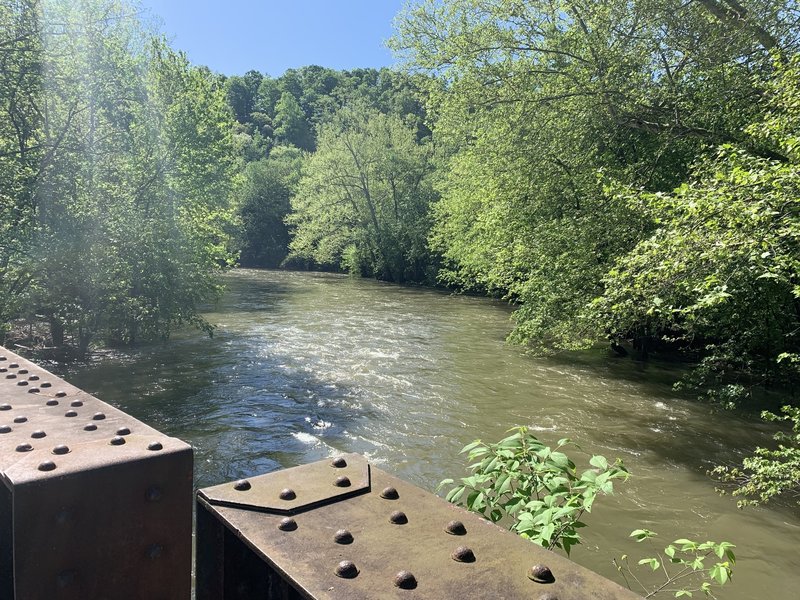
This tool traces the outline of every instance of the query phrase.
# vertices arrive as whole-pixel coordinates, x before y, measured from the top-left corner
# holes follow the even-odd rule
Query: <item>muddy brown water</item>
[[[610,560],[627,553],[633,563],[657,549],[632,542],[627,535],[636,527],[655,530],[661,547],[679,537],[730,541],[738,546],[733,582],[718,592],[720,599],[800,598],[800,512],[790,506],[738,510],[734,499],[719,496],[706,472],[712,465],[734,463],[756,445],[769,443],[773,429],[753,416],[717,411],[672,392],[671,384],[680,374],[678,368],[620,359],[598,351],[540,360],[503,341],[510,328],[510,309],[502,303],[327,274],[239,270],[226,276],[228,291],[221,303],[205,315],[217,327],[213,339],[192,331],[180,332],[167,343],[100,355],[91,362],[58,369],[60,375],[162,431],[190,442],[195,448],[195,486],[201,487],[309,462],[343,452],[360,452],[381,468],[432,491],[443,478],[465,475],[460,449],[474,439],[497,440],[513,426],[527,425],[548,444],[569,436],[587,452],[623,459],[633,477],[617,487],[615,495],[599,499],[587,521],[584,544],[572,551],[572,559],[622,583]]]

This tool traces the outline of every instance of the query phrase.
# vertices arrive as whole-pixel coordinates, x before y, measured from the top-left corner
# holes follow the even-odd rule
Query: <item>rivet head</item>
[[[355,564],[351,561],[344,560],[340,562],[337,566],[335,570],[335,574],[339,577],[344,578],[355,578],[358,574],[358,570]]]
[[[40,392],[40,389],[37,387],[31,387],[30,389],[29,387],[28,393],[36,393]]]
[[[24,423],[28,421],[27,417],[23,416],[18,416],[13,419],[14,423]]]
[[[246,491],[251,489],[251,485],[249,481],[245,479],[244,479],[237,481],[234,485],[234,489],[238,491]]]
[[[0,411],[7,411],[12,409],[11,405],[6,403],[2,404],[0,404]]]
[[[69,404],[73,407],[81,407],[83,406],[83,402],[79,400],[74,400],[76,401],[73,401]]]
[[[347,466],[347,464],[346,460],[342,457],[337,457],[332,460],[331,465],[336,468],[343,468]]]
[[[337,477],[334,483],[335,487],[350,487],[351,483],[350,479],[346,476],[339,476],[341,477]]]
[[[94,420],[104,420],[106,417],[104,413],[100,412],[96,413],[95,413],[92,418]]]
[[[451,557],[454,561],[468,563],[475,562],[475,557],[474,553],[470,548],[463,546],[459,546],[452,552]]]
[[[549,567],[541,564],[536,564],[530,568],[527,575],[530,580],[541,583],[552,583],[555,579]]]
[[[28,381],[23,380],[16,383],[18,384],[16,385],[21,386],[26,386],[28,385]]]
[[[37,430],[33,432],[32,431],[31,438],[37,439],[40,439],[46,437],[46,432],[42,430]]]
[[[90,424],[85,425],[83,429],[86,431],[93,431],[97,430],[97,425],[93,423],[88,423]]]
[[[54,399],[51,399],[46,402],[47,407],[48,406],[56,406],[60,403],[58,401]]]
[[[145,497],[148,502],[156,502],[160,501],[163,497],[163,493],[162,489],[158,486],[153,485],[146,490]]]
[[[13,429],[9,426],[0,426],[0,433],[10,433],[12,430]]]
[[[20,365],[16,363],[12,363],[8,365],[10,369],[11,368],[18,368],[19,366]]]
[[[128,435],[132,432],[131,431],[128,427],[123,427],[121,428],[120,428],[116,431],[117,435],[123,436]]]
[[[48,460],[40,463],[38,467],[38,470],[48,472],[46,471],[51,471],[55,469],[56,467],[55,463],[52,461]]]
[[[65,417],[76,417],[78,413],[76,411],[72,410],[68,410],[65,414]]]
[[[115,436],[110,440],[110,444],[116,446],[120,445],[124,445],[126,442],[125,438],[120,436]]]
[[[55,394],[55,396],[61,398],[61,397],[65,397],[67,395],[65,391],[57,391]],[[46,387],[44,384],[43,385],[43,387]]]
[[[36,375],[32,375],[28,377],[29,382],[30,381],[37,381],[41,378],[40,377]]]
[[[344,545],[352,543],[354,539],[352,535],[348,530],[344,529],[339,529],[334,535],[334,541],[339,544],[344,544]]]
[[[279,522],[278,529],[282,531],[292,531],[296,530],[298,526],[294,518],[289,517],[285,517]]]
[[[49,382],[45,382],[41,384],[42,389],[43,388],[48,388],[52,387],[52,384]]]
[[[28,443],[24,443],[17,445],[15,450],[18,452],[27,452],[32,450],[34,448]]]
[[[6,375],[6,379],[16,379],[17,375],[13,373]]]
[[[53,448],[52,453],[56,455],[63,455],[69,453],[70,451],[69,447],[65,445],[58,445]]]
[[[291,489],[287,488],[280,491],[279,498],[286,501],[290,501],[296,499],[296,493]]]
[[[400,511],[395,511],[391,513],[389,518],[390,522],[394,524],[404,524],[408,523],[408,519],[404,512]]]
[[[381,498],[392,500],[395,500],[399,498],[399,494],[395,488],[390,486],[384,489],[380,494]]]
[[[396,574],[393,581],[395,586],[404,589],[413,589],[417,587],[417,580],[411,572],[403,570]]]
[[[147,548],[146,555],[150,560],[154,560],[160,557],[163,553],[164,549],[162,545],[158,544],[152,544]]]
[[[29,371],[26,369],[21,369],[17,372],[20,374],[28,374]]]
[[[147,448],[151,451],[159,451],[163,449],[163,445],[159,442],[155,441],[157,442],[152,442],[148,444]]]
[[[461,521],[453,520],[446,525],[445,530],[448,534],[455,535],[464,535],[467,533],[466,529],[464,525]]]

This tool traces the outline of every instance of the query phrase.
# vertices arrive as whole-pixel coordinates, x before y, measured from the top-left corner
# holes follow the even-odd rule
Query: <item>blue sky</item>
[[[207,66],[214,71],[230,75],[241,74],[253,68],[276,78],[287,69],[315,64],[336,69],[389,66],[395,62],[383,42],[392,34],[392,20],[404,4],[402,0],[141,0],[141,5],[161,20],[161,30],[169,39],[173,48],[186,52],[192,63]]]

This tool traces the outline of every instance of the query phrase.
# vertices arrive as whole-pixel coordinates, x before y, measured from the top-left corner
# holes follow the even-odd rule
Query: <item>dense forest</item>
[[[589,2],[525,0],[419,0],[398,15],[392,44],[401,68],[339,71],[312,65],[273,78],[256,70],[230,77],[187,62],[124,0],[1,0],[0,17],[0,318],[3,337],[25,329],[45,346],[88,349],[92,343],[127,344],[163,337],[187,322],[210,331],[200,311],[221,292],[216,273],[233,265],[334,270],[400,283],[434,285],[504,298],[517,305],[512,339],[539,353],[588,348],[602,341],[622,353],[683,355],[695,365],[686,382],[724,403],[737,403],[764,387],[792,396],[800,379],[800,74],[798,7],[790,0],[661,0]]]

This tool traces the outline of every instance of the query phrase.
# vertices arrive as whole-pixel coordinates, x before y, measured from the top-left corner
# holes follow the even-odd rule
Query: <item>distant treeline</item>
[[[418,0],[398,15],[393,45],[403,69],[338,71],[310,65],[272,78],[255,71],[228,78],[191,65],[139,22],[128,4],[118,1],[0,0],[0,273],[0,322],[46,321],[50,344],[101,339],[126,343],[164,335],[183,321],[203,325],[197,309],[217,292],[213,271],[231,265],[331,269],[397,282],[439,285],[506,298],[518,305],[513,339],[540,353],[585,348],[605,339],[621,353],[677,352],[697,363],[689,381],[723,402],[739,402],[758,386],[793,392],[800,378],[800,80],[798,8],[792,0],[665,0],[588,2],[524,0]]]

